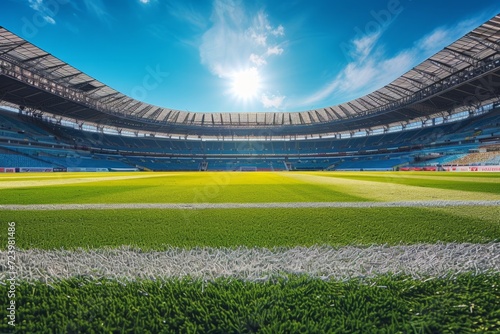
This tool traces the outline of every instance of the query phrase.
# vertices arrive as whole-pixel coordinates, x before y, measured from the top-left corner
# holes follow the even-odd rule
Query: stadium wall
[[[496,166],[451,166],[443,167],[446,171],[453,172],[500,172],[500,165]]]

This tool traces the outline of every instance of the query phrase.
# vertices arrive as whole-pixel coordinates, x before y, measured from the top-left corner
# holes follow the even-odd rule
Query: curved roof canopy
[[[339,105],[299,112],[215,113],[190,112],[155,106],[129,97],[100,82],[0,26],[0,99],[23,106],[78,120],[127,129],[193,135],[247,136],[317,134],[373,128],[416,119],[424,119],[433,115],[444,114],[455,109],[477,107],[486,102],[497,101],[500,95],[500,13],[389,84],[367,95]]]

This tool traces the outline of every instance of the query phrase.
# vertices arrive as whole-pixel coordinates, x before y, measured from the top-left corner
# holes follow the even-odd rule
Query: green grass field
[[[485,275],[473,276],[465,274],[452,279],[433,279],[425,282],[407,277],[396,277],[386,276],[370,280],[351,280],[347,282],[326,281],[300,276],[284,277],[261,283],[222,279],[209,282],[187,279],[163,281],[140,281],[124,283],[106,280],[91,281],[81,278],[64,281],[51,287],[42,283],[32,284],[24,283],[19,286],[18,303],[25,306],[20,310],[18,327],[22,333],[44,333],[54,328],[54,332],[75,333],[274,333],[449,333],[494,332],[500,328],[498,300],[500,296],[498,285],[500,275]],[[0,288],[0,301],[5,302],[5,289]],[[5,317],[5,307],[0,312]]]
[[[93,249],[132,246],[145,252],[169,249],[173,247],[190,248],[284,247],[398,245],[445,243],[497,243],[500,239],[500,205],[435,207],[407,206],[356,208],[293,208],[134,209],[133,204],[152,203],[262,203],[352,202],[367,203],[430,201],[500,201],[500,174],[388,172],[345,173],[341,172],[256,172],[180,173],[92,173],[0,174],[0,230],[7,236],[8,222],[16,222],[16,246],[18,250]],[[485,332],[500,329],[500,296],[498,290],[499,273],[484,274],[464,273],[446,278],[429,280],[386,275],[367,281],[351,280],[344,282],[291,275],[261,282],[221,279],[209,282],[188,278],[130,282],[126,285],[104,277],[92,278],[82,277],[50,283],[21,281],[16,296],[18,303],[16,329],[20,332],[94,332],[98,333],[203,332],[396,332]],[[127,204],[131,207],[81,210],[70,207],[63,210],[22,208],[34,204]],[[7,284],[0,286],[1,316],[6,318]],[[0,238],[0,248],[7,249],[7,238]],[[5,320],[0,330],[11,330]],[[5,205],[19,205],[16,211]]]
[[[460,242],[483,243],[500,240],[500,206],[451,208],[369,208],[353,209],[349,208],[233,209],[215,209],[183,211],[179,210],[100,210],[28,211],[0,212],[1,230],[7,230],[7,221],[17,221],[18,248],[58,249],[113,247],[129,245],[146,250],[163,250],[173,247],[191,248],[196,247],[284,247],[325,245],[340,246],[351,245],[432,243],[439,242]],[[8,242],[2,238],[0,245],[5,248]]]
[[[0,174],[0,204],[43,204],[66,203],[223,203],[286,202],[341,202],[364,201],[391,201],[433,199],[495,200],[500,198],[500,177],[498,173],[469,175],[433,173],[418,174],[414,173],[344,173],[338,172],[320,173],[224,172],[201,173],[95,173],[91,176],[87,173],[66,173],[37,175]]]

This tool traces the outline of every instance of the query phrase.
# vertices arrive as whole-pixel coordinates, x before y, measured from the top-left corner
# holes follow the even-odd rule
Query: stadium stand
[[[0,132],[1,147],[8,151],[10,155],[17,154],[27,167],[82,168],[116,170],[127,170],[134,169],[160,171],[241,170],[391,170],[401,165],[428,166],[451,164],[468,153],[479,148],[482,139],[491,137],[498,132],[494,122],[498,120],[500,108],[479,117],[436,126],[354,138],[321,138],[293,141],[201,141],[164,138],[132,137],[84,131],[66,127],[37,119],[21,134],[7,130]],[[23,124],[25,115],[4,111],[0,113],[4,124],[17,125]],[[11,161],[3,167],[17,167]],[[477,132],[471,143],[471,131]],[[478,126],[484,129],[479,133]],[[206,166],[202,168],[204,161]]]
[[[24,167],[34,167],[47,168],[51,168],[55,167],[53,164],[25,155],[20,154],[4,149],[0,147],[0,160],[2,167],[11,167],[15,168]]]
[[[471,153],[458,158],[448,163],[451,165],[463,165],[467,166],[484,165],[493,165],[493,164],[497,165],[500,160],[500,151],[492,151],[494,152],[489,152]]]

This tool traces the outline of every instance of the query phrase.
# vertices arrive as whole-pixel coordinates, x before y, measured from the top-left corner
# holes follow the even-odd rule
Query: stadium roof
[[[499,101],[500,91],[500,18],[499,14],[387,85],[367,95],[339,105],[299,112],[215,113],[190,112],[151,105],[134,99],[119,92],[82,72],[0,26],[0,99],[18,105],[81,121],[86,121],[108,126],[146,131],[193,135],[247,136],[316,134],[374,128],[399,122],[403,123],[428,117],[476,107],[492,101]]]

